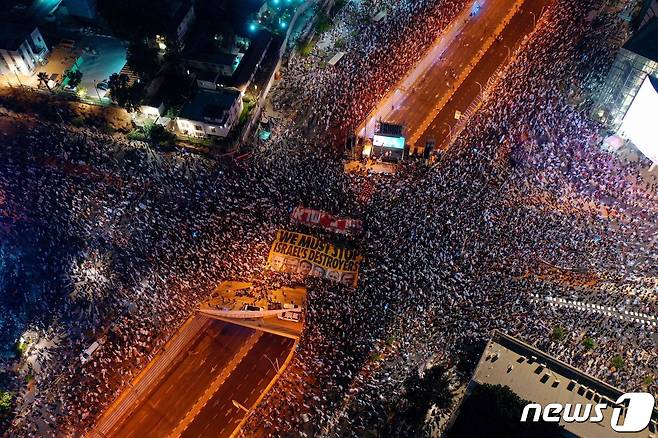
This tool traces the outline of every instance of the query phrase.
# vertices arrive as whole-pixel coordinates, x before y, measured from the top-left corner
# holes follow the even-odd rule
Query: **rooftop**
[[[254,75],[255,71],[265,56],[273,39],[271,33],[265,30],[259,30],[252,38],[249,48],[242,59],[232,78],[232,86],[243,90],[251,80]]]
[[[616,401],[623,391],[577,369],[519,340],[496,330],[484,351],[473,377],[473,383],[478,384],[484,383],[505,385],[522,398],[545,406],[550,403],[578,403],[585,404],[606,403],[609,408],[603,411],[604,419],[601,423],[565,423],[562,419],[560,423],[566,430],[579,436],[615,437],[616,433],[611,427],[612,408],[616,406]],[[628,433],[628,437],[647,436],[646,433]],[[654,409],[653,422],[658,418],[658,412]]]
[[[234,54],[219,52],[196,50],[192,50],[184,54],[184,58],[187,60],[200,62],[213,64],[223,66],[232,66],[238,62],[236,60],[240,57]]]
[[[237,99],[241,99],[241,93],[237,90],[229,89],[215,90],[200,90],[191,101],[185,104],[181,110],[179,117],[184,119],[202,121],[207,121],[220,124],[224,124],[228,117],[228,112]]]

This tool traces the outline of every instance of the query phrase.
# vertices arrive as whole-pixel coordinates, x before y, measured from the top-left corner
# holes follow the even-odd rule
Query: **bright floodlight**
[[[621,128],[621,134],[632,141],[638,149],[654,163],[658,163],[658,125],[656,121],[655,115],[658,111],[658,92],[654,86],[658,86],[658,79],[653,79],[653,84],[651,79],[648,75],[644,81],[624,118]]]

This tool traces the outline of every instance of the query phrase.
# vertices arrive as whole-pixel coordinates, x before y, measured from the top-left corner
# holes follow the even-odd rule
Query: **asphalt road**
[[[442,98],[452,92],[458,82],[457,78],[467,70],[469,62],[476,58],[477,54],[514,7],[517,0],[479,0],[479,10],[470,7],[462,12],[445,31],[419,64],[407,75],[394,92],[381,102],[376,111],[370,116],[366,133],[372,135],[375,121],[380,119],[392,123],[405,125],[405,137],[409,139],[423,131],[431,120],[431,114]]]
[[[234,406],[233,400],[248,409],[252,408],[261,393],[276,375],[276,363],[282,365],[289,353],[294,343],[292,339],[265,333],[252,348],[204,407],[180,436],[186,438],[211,438],[229,437],[236,427],[246,414],[244,410]]]
[[[107,435],[126,438],[135,437],[166,437],[183,418],[194,403],[222,370],[254,331],[250,329],[216,320],[210,320],[205,329],[176,360],[164,376],[155,384],[150,387],[148,397],[140,403],[138,407]]]
[[[489,79],[499,67],[508,61],[508,52],[514,50],[522,40],[524,36],[530,33],[534,25],[534,20],[539,20],[542,8],[551,4],[554,0],[526,0],[520,11],[515,15],[494,43],[485,54],[452,97],[433,120],[416,143],[416,147],[424,147],[426,140],[432,137],[435,141],[437,150],[447,148],[450,131],[448,127],[454,128],[457,122],[455,118],[455,111],[464,112],[477,97],[480,91],[479,83],[485,85]]]

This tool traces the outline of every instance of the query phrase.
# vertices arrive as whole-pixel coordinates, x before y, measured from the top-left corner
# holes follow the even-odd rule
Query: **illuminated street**
[[[189,433],[194,431],[192,436],[215,436],[220,427],[220,436],[229,436],[245,412],[232,406],[231,400],[239,400],[243,406],[251,406],[276,374],[270,362],[283,364],[293,342],[289,339],[256,331],[236,325],[215,320],[198,317],[202,322],[193,338],[182,345],[180,351],[170,364],[160,371],[154,371],[161,368],[156,361],[152,370],[139,380],[140,390],[128,389],[127,397],[136,392],[136,400],[130,405],[119,405],[105,413],[104,420],[91,434],[99,436],[138,437],[148,430],[149,436],[164,437]],[[216,409],[220,403],[224,403],[221,409]],[[208,393],[210,387],[214,392]]]
[[[524,5],[524,1],[512,0],[488,0],[479,2],[473,7],[464,9],[429,50],[426,56],[386,99],[379,103],[376,111],[368,115],[368,123],[365,128],[369,133],[375,130],[375,121],[380,120],[402,124],[406,127],[405,135],[410,138],[418,138],[425,130],[433,115],[442,109],[446,100],[462,86],[467,86],[463,82],[468,73],[480,59],[484,50],[495,40],[506,27],[506,17]]]

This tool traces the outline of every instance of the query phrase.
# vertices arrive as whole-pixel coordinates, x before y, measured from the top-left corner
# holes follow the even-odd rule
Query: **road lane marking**
[[[256,330],[251,333],[249,337],[227,365],[223,369],[203,394],[188,411],[185,416],[171,432],[168,436],[173,438],[180,437],[212,398],[214,395],[260,339],[263,336],[264,332]]]

